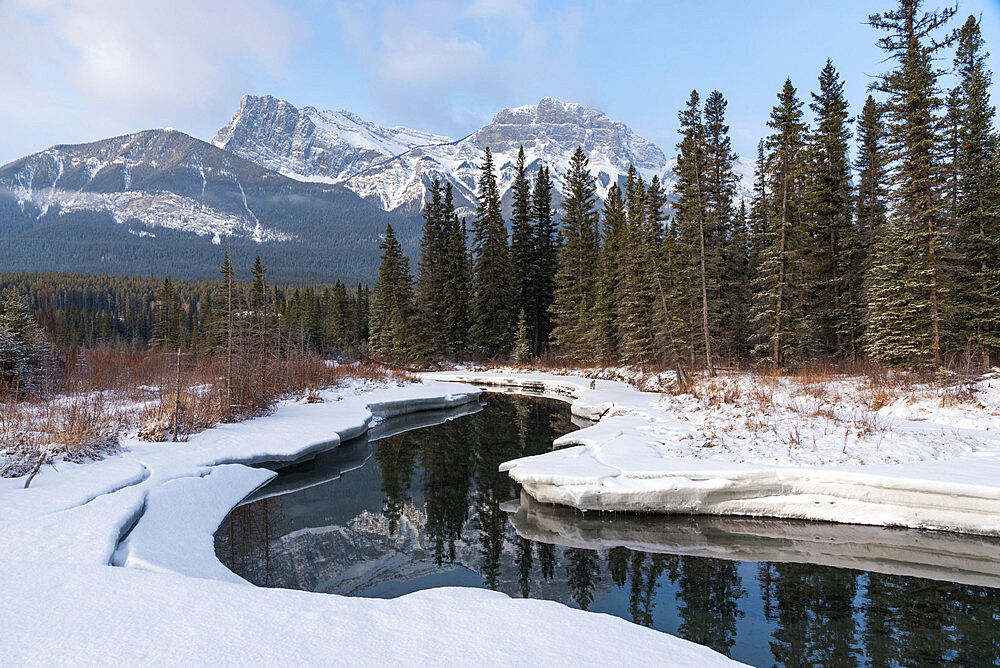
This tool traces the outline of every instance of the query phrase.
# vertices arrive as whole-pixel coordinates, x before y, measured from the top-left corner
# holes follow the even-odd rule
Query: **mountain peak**
[[[322,111],[310,106],[299,108],[270,95],[244,95],[232,121],[221,129],[212,143],[263,166],[299,180],[342,183],[362,197],[374,199],[382,209],[417,211],[422,205],[427,185],[436,178],[451,182],[460,205],[475,206],[479,164],[486,146],[491,148],[496,161],[501,192],[506,193],[513,180],[513,168],[519,148],[523,145],[531,170],[543,165],[550,167],[558,188],[572,152],[580,145],[587,154],[602,198],[612,183],[622,180],[631,164],[647,179],[657,176],[668,186],[673,182],[672,166],[659,147],[598,109],[545,96],[537,103],[499,110],[489,123],[461,140],[399,126],[389,128],[377,125],[348,110]]]

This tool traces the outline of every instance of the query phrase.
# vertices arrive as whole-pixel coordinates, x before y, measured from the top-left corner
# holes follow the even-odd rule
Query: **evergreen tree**
[[[338,280],[329,294],[326,310],[326,319],[324,329],[325,338],[332,349],[337,353],[344,354],[358,343],[354,339],[352,329],[352,317],[351,300],[348,294],[346,286]]]
[[[877,42],[896,64],[895,69],[881,76],[872,87],[886,95],[887,145],[892,158],[890,184],[891,212],[885,232],[876,244],[867,278],[867,349],[873,358],[887,363],[916,368],[940,366],[944,301],[948,294],[943,265],[947,206],[941,195],[943,183],[939,151],[941,146],[938,80],[940,73],[933,65],[936,52],[948,44],[951,38],[938,39],[934,36],[954,14],[955,9],[923,13],[919,0],[901,0],[899,9],[868,17],[871,26],[888,33]]]
[[[675,169],[677,180],[676,187],[675,221],[683,255],[689,259],[684,278],[692,288],[688,298],[689,325],[691,333],[698,331],[705,368],[714,376],[714,361],[712,351],[712,332],[717,330],[717,304],[713,300],[710,306],[709,293],[715,294],[719,289],[719,274],[722,266],[718,245],[713,237],[713,230],[706,189],[709,169],[706,154],[705,127],[698,92],[693,90],[686,106],[679,114],[681,140],[677,146],[679,152]],[[692,352],[696,347],[692,340]]]
[[[962,333],[962,343],[982,354],[984,367],[988,369],[1000,348],[1000,143],[993,125],[995,110],[990,101],[989,90],[991,74],[984,65],[988,54],[983,51],[983,42],[978,21],[971,15],[958,33],[958,46],[955,59],[955,70],[960,79],[958,89],[961,93],[960,122],[956,162],[959,181],[956,206],[956,245],[962,259],[957,293],[958,323]]]
[[[410,352],[413,341],[413,290],[408,258],[404,255],[390,223],[380,244],[382,252],[378,278],[372,295],[371,318],[371,347],[375,354],[393,357],[402,357]]]
[[[802,308],[804,236],[801,221],[803,166],[806,127],[802,120],[802,105],[790,80],[786,80],[767,125],[774,131],[765,142],[768,153],[766,160],[767,181],[770,194],[765,212],[766,218],[759,243],[751,320],[754,330],[757,355],[780,367],[792,362],[800,355],[803,335],[810,328]]]
[[[214,338],[217,346],[224,350],[226,359],[226,389],[224,411],[224,415],[227,420],[232,417],[233,410],[234,356],[236,302],[236,290],[234,270],[232,265],[230,251],[226,251],[220,271],[221,279],[219,286],[219,300],[221,307],[215,328]]]
[[[552,329],[552,318],[550,310],[554,301],[555,279],[559,263],[558,229],[552,215],[551,184],[548,167],[539,167],[532,194],[532,218],[534,230],[535,266],[537,273],[532,308],[527,317],[532,324],[534,354],[539,355],[548,347]]]
[[[446,212],[443,197],[444,189],[436,178],[429,188],[423,212],[424,224],[420,247],[419,273],[417,280],[416,296],[419,319],[419,337],[424,354],[442,354],[447,352],[449,331],[440,325],[447,320],[448,294],[446,287],[448,281],[450,236],[450,212]]]
[[[519,314],[514,348],[512,356],[517,364],[525,364],[531,360],[531,341],[528,330],[525,313],[522,308]]]
[[[531,188],[526,173],[526,159],[522,145],[519,150],[515,170],[515,177],[511,189],[513,197],[511,223],[511,255],[513,298],[513,312],[534,313],[538,275],[535,227],[532,218]],[[528,335],[531,341],[535,341],[535,333],[531,330]],[[528,324],[529,330],[534,329],[534,318]]]
[[[663,206],[666,198],[656,176],[647,191],[634,167],[630,164],[625,183],[625,220],[617,263],[619,277],[614,297],[618,320],[618,347],[621,360],[626,363],[642,366],[652,363],[657,355],[657,337],[661,320],[656,307],[656,287],[662,277],[655,270],[660,257],[663,234]]]
[[[736,227],[736,211],[734,206],[737,178],[733,167],[737,157],[732,151],[728,125],[725,119],[727,102],[721,92],[713,91],[704,104],[706,180],[705,185],[705,198],[710,224],[710,236],[714,248],[712,254],[719,262],[716,279],[718,289],[709,295],[715,313],[715,328],[711,334],[718,344],[716,348],[717,354],[725,354],[731,359],[741,354],[744,340],[738,337],[742,324],[746,321],[749,296],[746,290],[747,277],[744,271],[746,252],[746,238]]]
[[[444,321],[447,334],[447,350],[449,354],[461,356],[465,354],[470,325],[469,315],[470,293],[470,267],[468,250],[466,244],[466,230],[464,219],[460,221],[455,212],[453,202],[452,187],[449,182],[445,188],[444,204],[448,238],[447,256],[446,283],[444,287],[446,308]]]
[[[629,265],[632,274],[646,276],[646,281],[635,281],[638,298],[629,297],[629,301],[640,304],[639,309],[630,309],[630,318],[637,320],[629,324],[624,340],[639,364],[653,361],[658,348],[662,357],[674,365],[679,386],[685,386],[687,379],[685,346],[687,338],[685,320],[683,316],[683,305],[689,286],[681,279],[682,265],[676,225],[665,227],[667,196],[655,175],[647,190],[641,206],[644,217],[638,252],[632,255]],[[633,218],[631,198],[628,198],[631,230]],[[646,308],[650,309],[648,320],[644,314]]]
[[[858,239],[856,263],[862,274],[868,272],[868,260],[874,240],[883,234],[886,223],[886,167],[882,111],[872,96],[868,96],[858,122],[858,154],[855,164],[858,180],[855,215]]]
[[[258,255],[251,270],[252,279],[250,301],[250,317],[253,323],[252,338],[256,340],[250,344],[255,351],[254,356],[256,360],[254,365],[257,369],[257,379],[259,386],[258,394],[262,394],[267,381],[267,377],[270,360],[270,318],[273,314],[269,304],[269,293],[267,289],[266,269]]]
[[[827,61],[819,77],[819,93],[813,93],[810,108],[815,114],[816,124],[808,140],[806,201],[804,215],[808,222],[810,249],[808,257],[808,301],[806,305],[813,327],[810,337],[815,343],[814,350],[837,357],[857,355],[856,340],[860,318],[858,290],[861,278],[855,274],[856,237],[853,218],[853,190],[848,149],[851,132],[849,128],[848,105],[843,93],[844,84],[831,61]]]
[[[52,362],[49,343],[24,301],[13,289],[7,288],[0,299],[0,396],[8,394],[23,396],[36,392],[43,387],[46,373]]]
[[[597,302],[594,313],[596,353],[603,365],[612,365],[619,360],[619,343],[621,335],[620,318],[620,310],[627,306],[623,301],[625,291],[625,254],[629,247],[628,226],[622,193],[617,184],[612,184],[605,199],[603,213],[603,242],[600,249],[598,271]]]
[[[554,326],[552,332],[553,341],[563,355],[571,359],[583,361],[591,359],[595,351],[593,319],[597,290],[597,266],[599,250],[598,214],[596,210],[596,189],[593,177],[588,168],[588,159],[580,146],[576,148],[564,178],[563,195],[563,213],[558,271],[555,277],[554,301],[551,308]]]
[[[164,280],[158,296],[157,305],[153,327],[153,337],[150,344],[168,349],[174,349],[181,344],[181,307],[178,295],[171,280],[168,276]]]
[[[512,305],[511,269],[507,233],[501,210],[500,196],[496,181],[491,150],[486,147],[479,187],[479,202],[473,226],[473,262],[471,310],[472,339],[479,351],[490,357],[509,352],[512,341]]]

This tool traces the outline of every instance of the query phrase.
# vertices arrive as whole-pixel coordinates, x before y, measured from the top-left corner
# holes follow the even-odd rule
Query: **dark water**
[[[393,597],[426,588],[454,585],[498,589],[510,595],[549,599],[593,611],[604,612],[690,639],[753,665],[1000,665],[1000,542],[938,533],[763,520],[586,513],[532,503],[498,466],[502,461],[548,451],[554,438],[575,428],[566,404],[546,399],[484,394],[486,407],[423,414],[386,422],[366,437],[344,444],[310,462],[284,470],[277,479],[231,513],[216,535],[217,554],[232,570],[256,584],[371,597]]]

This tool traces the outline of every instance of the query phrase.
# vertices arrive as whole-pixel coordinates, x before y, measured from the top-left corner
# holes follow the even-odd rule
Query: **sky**
[[[751,159],[781,85],[789,77],[806,99],[828,57],[843,75],[852,113],[860,112],[872,77],[888,68],[866,16],[894,6],[889,0],[763,0],[567,2],[559,0],[415,0],[408,2],[331,0],[0,0],[0,164],[55,144],[90,141],[144,129],[170,126],[209,141],[232,116],[243,93],[272,94],[299,106],[350,110],[382,126],[401,125],[459,138],[486,124],[500,108],[531,104],[547,96],[598,108],[672,154],[676,143],[677,113],[694,88],[704,96],[716,89],[726,95],[734,150]],[[1000,0],[960,0],[956,28],[970,13],[981,17],[986,46],[1000,54]],[[929,0],[927,8],[945,5]]]

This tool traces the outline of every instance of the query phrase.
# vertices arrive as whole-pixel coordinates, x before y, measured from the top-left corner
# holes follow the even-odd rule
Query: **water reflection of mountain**
[[[547,450],[555,436],[573,430],[565,403],[490,396],[485,411],[375,442],[352,442],[286,472],[248,503],[234,510],[217,533],[217,553],[235,572],[258,584],[367,596],[394,596],[437,585],[487,586],[515,596],[546,598],[614,615],[692,640],[754,665],[995,665],[1000,657],[1000,591],[997,587],[996,541],[932,533],[768,520],[646,516],[587,513],[518,501],[520,489],[497,467],[502,461]]]
[[[216,537],[220,558],[239,574],[258,584],[355,595],[388,594],[409,591],[405,583],[449,572],[448,584],[483,585],[517,596],[530,591],[533,596],[570,601],[565,579],[552,577],[564,550],[520,539],[501,506],[520,492],[508,476],[497,471],[500,463],[514,457],[546,451],[554,438],[576,428],[565,404],[548,399],[512,399],[497,396],[487,399],[492,406],[472,420],[454,420],[471,409],[430,413],[382,423],[371,435],[379,440],[374,444],[358,438],[311,460],[282,470],[282,475],[232,512]],[[412,430],[438,422],[432,429]]]

